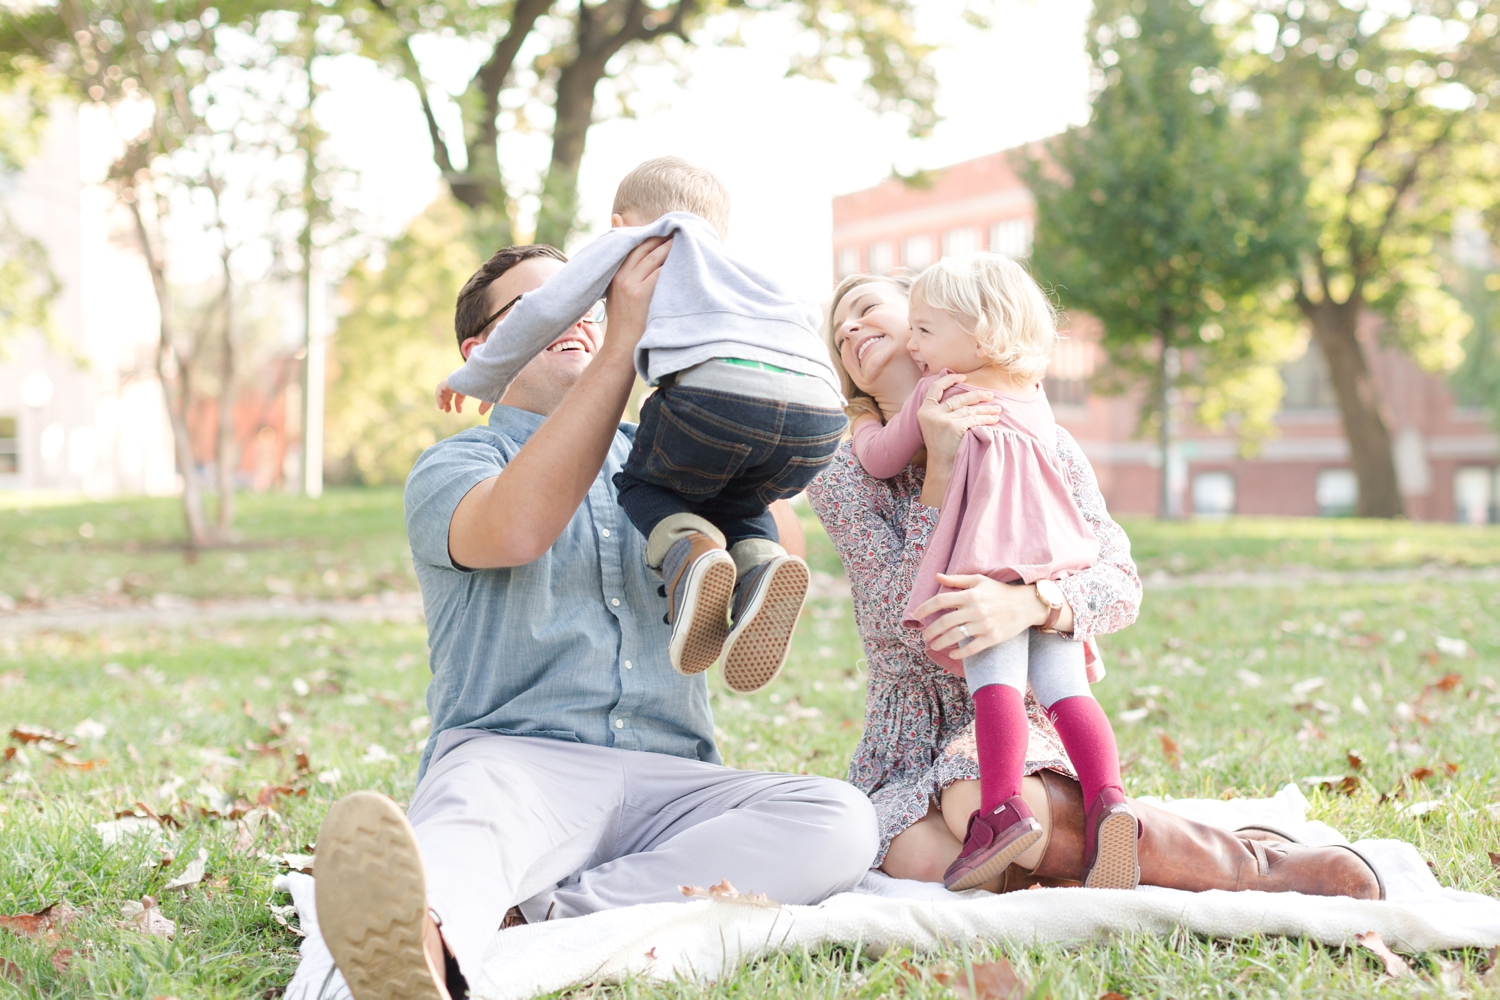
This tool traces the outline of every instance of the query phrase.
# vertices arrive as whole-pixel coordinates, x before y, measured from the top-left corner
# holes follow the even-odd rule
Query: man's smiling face
[[[599,325],[582,318],[523,368],[501,399],[502,404],[549,415],[592,360],[602,345],[604,333]],[[535,291],[564,266],[560,261],[546,257],[533,257],[516,264],[491,283],[485,294],[489,312],[497,311],[523,294]]]

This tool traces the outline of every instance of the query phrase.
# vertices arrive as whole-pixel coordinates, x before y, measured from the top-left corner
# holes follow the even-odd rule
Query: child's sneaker
[[[1018,795],[1007,800],[990,814],[984,816],[979,809],[971,815],[964,844],[957,858],[946,871],[944,878],[945,887],[953,891],[960,891],[979,887],[999,876],[1016,858],[1043,836],[1042,828],[1022,798]]]
[[[763,688],[778,676],[786,660],[793,632],[806,597],[810,573],[805,562],[796,556],[781,554],[747,569],[735,585],[732,612],[733,627],[724,646],[724,676],[727,687],[738,693],[749,693]]]
[[[1132,811],[1122,790],[1112,785],[1102,789],[1088,810],[1085,822],[1085,844],[1086,874],[1083,885],[1088,888],[1119,889],[1135,889],[1140,877],[1137,849],[1137,842],[1141,832],[1139,821]]]
[[[682,675],[696,675],[706,670],[718,660],[728,634],[728,608],[735,586],[735,568],[733,560],[720,542],[701,532],[691,532],[672,543],[662,562],[663,592],[668,601],[667,621],[672,627],[669,649],[670,664]]]

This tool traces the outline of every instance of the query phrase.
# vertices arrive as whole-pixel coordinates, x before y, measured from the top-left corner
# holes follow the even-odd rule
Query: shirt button
[[[620,606],[620,600],[617,598],[613,598],[610,602],[612,606],[616,607]]]
[[[612,535],[609,529],[605,528],[606,529],[602,529],[601,533],[603,537],[608,538]]]
[[[627,659],[624,663],[624,667],[628,670],[633,669],[633,662]]]
[[[625,724],[623,719],[617,719],[615,722],[615,729],[623,729]]]

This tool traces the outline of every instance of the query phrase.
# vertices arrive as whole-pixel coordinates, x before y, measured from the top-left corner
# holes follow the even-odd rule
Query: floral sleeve
[[[1073,488],[1073,498],[1094,532],[1100,547],[1098,561],[1089,569],[1058,582],[1074,612],[1074,638],[1081,640],[1123,629],[1134,622],[1138,614],[1142,597],[1142,584],[1130,552],[1130,541],[1123,529],[1110,517],[1092,467],[1071,435],[1059,425],[1057,451],[1069,473]]]

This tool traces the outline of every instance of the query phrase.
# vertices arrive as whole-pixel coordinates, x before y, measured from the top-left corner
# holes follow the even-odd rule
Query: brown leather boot
[[[1344,846],[1308,847],[1274,830],[1250,829],[1234,833],[1194,822],[1153,806],[1132,801],[1132,806],[1144,829],[1138,845],[1141,884],[1195,891],[1214,889],[1284,892],[1383,900],[1385,888],[1371,865],[1353,849]],[[1049,838],[1042,857],[1031,873],[1012,865],[1002,876],[1002,892],[1041,886],[1078,886],[1087,871],[1084,836],[1085,813],[1081,789],[1076,781],[1050,770],[1036,774],[1044,782],[1051,816]]]

